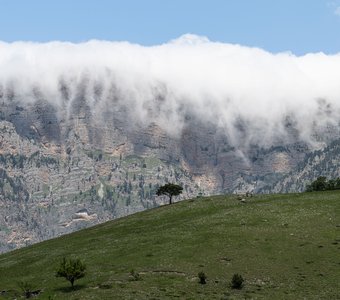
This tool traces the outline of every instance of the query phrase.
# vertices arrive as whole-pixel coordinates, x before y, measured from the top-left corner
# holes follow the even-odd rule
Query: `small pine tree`
[[[59,266],[59,267],[56,272],[56,277],[63,277],[70,282],[73,289],[74,289],[74,284],[75,280],[79,279],[85,276],[85,272],[86,268],[85,264],[79,259],[67,259],[64,257]]]
[[[239,274],[234,274],[231,281],[231,287],[234,289],[242,289],[244,280],[242,276]]]
[[[202,284],[206,284],[206,281],[207,277],[204,272],[200,272],[198,273],[199,283]]]

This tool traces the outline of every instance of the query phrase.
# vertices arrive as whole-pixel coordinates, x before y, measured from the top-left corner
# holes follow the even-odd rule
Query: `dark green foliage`
[[[157,195],[158,196],[165,195],[169,197],[169,204],[172,204],[172,197],[180,195],[182,193],[183,189],[180,185],[172,184],[173,183],[168,183],[158,188],[156,193]]]
[[[244,280],[242,276],[239,274],[234,274],[231,281],[231,287],[234,289],[242,289]]]
[[[309,185],[307,186],[306,191],[309,192],[316,191],[335,190],[340,189],[340,178],[332,179],[331,179],[328,181],[326,177],[322,176],[319,177]]]
[[[74,281],[81,278],[85,276],[85,273],[86,267],[80,259],[67,259],[64,257],[58,268],[56,272],[56,277],[63,277],[71,283],[72,289],[74,286]]]
[[[134,281],[138,281],[142,279],[141,278],[140,274],[133,269],[130,271],[130,275],[132,276],[132,280]]]
[[[204,272],[200,272],[198,273],[199,283],[202,284],[206,284],[206,281],[207,277]]]
[[[36,291],[34,291],[34,289],[31,283],[24,281],[22,281],[18,283],[19,288],[21,289],[26,299],[30,298],[36,294],[40,292],[40,290]]]

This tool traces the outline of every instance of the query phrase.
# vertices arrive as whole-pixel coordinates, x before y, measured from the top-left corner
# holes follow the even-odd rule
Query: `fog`
[[[124,105],[129,109],[132,122],[144,126],[155,122],[170,134],[175,136],[180,134],[187,121],[191,117],[216,125],[228,138],[231,144],[257,144],[261,146],[268,147],[278,142],[283,143],[291,142],[293,131],[294,137],[311,145],[315,145],[319,138],[314,137],[316,132],[322,132],[327,127],[339,128],[340,112],[340,55],[326,55],[322,53],[313,53],[298,57],[290,53],[281,53],[273,54],[262,49],[209,41],[207,38],[188,34],[165,44],[148,47],[126,42],[91,41],[77,44],[62,42],[36,43],[28,42],[0,43],[0,94],[3,103],[14,100],[20,102],[33,103],[39,99],[46,100],[67,114],[72,112],[61,108],[71,106],[72,101],[81,94],[94,112],[99,116],[105,105],[119,106]]]

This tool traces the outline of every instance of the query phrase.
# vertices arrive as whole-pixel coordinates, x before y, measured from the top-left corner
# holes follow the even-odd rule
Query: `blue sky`
[[[144,45],[152,45],[164,43],[187,33],[207,36],[210,40],[259,47],[271,52],[291,51],[295,54],[300,55],[310,52],[340,53],[340,0],[179,0],[25,0],[0,0],[0,40],[10,42],[19,40],[45,42],[55,40],[79,42],[95,39],[118,41],[127,41]]]

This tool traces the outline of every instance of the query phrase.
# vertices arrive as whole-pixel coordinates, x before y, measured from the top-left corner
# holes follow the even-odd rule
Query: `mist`
[[[47,101],[67,115],[73,114],[69,109],[73,101],[81,94],[98,118],[107,106],[123,106],[127,108],[132,121],[139,126],[147,126],[152,123],[156,123],[170,135],[179,136],[191,117],[215,126],[228,137],[230,143],[239,147],[251,144],[268,147],[278,143],[291,143],[293,138],[316,147],[322,138],[322,132],[327,128],[338,130],[340,117],[340,55],[326,55],[322,53],[313,53],[302,56],[296,56],[291,53],[271,53],[262,49],[209,41],[207,38],[188,34],[165,44],[148,47],[126,42],[91,41],[77,44],[65,42],[36,43],[30,42],[0,43],[0,95],[1,103],[12,101],[31,104],[39,100]]]

